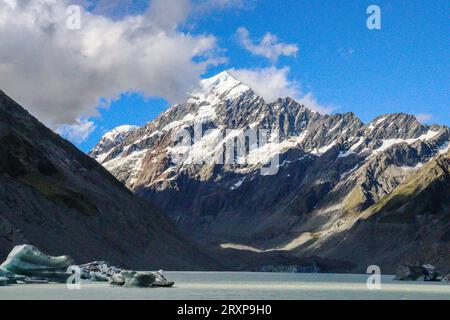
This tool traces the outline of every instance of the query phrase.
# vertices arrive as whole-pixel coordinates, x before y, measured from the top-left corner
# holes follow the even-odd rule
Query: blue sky
[[[446,0],[412,0],[406,1],[366,0],[285,0],[281,1],[255,0],[189,17],[178,28],[181,32],[196,35],[208,34],[216,37],[221,56],[227,59],[226,63],[210,66],[202,76],[206,77],[226,69],[289,68],[288,79],[299,85],[303,93],[312,92],[321,105],[333,106],[333,112],[355,112],[365,123],[380,114],[402,112],[418,115],[427,122],[450,125],[449,90],[450,71],[449,58],[450,2]],[[144,98],[141,94],[124,94],[107,108],[101,108],[99,115],[89,118],[97,127],[85,141],[77,145],[84,151],[90,150],[106,131],[123,124],[142,125],[153,119],[171,104],[162,99]],[[253,54],[244,47],[237,34],[237,30],[242,27],[246,29],[252,42],[256,45],[267,32],[275,35],[280,43],[296,45],[299,51],[296,55],[281,56],[275,61]],[[107,13],[115,19],[121,19],[128,14],[140,14],[147,10],[147,1],[132,1],[131,9],[119,5]],[[369,30],[366,26],[367,6],[377,4],[381,8],[382,30]],[[89,9],[95,12],[95,5]]]

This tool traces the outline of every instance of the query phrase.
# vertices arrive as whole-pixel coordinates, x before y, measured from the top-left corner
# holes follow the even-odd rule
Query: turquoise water
[[[364,275],[308,274],[243,273],[189,272],[167,272],[165,277],[176,282],[175,288],[134,289],[128,288],[112,287],[104,283],[82,283],[80,290],[68,290],[65,285],[18,285],[7,287],[0,287],[0,300],[13,299],[83,299],[94,300],[98,299],[115,300],[119,299],[178,300],[202,300],[207,299],[236,300],[277,300],[356,299],[443,299],[450,300],[450,283],[398,282],[392,280],[393,276],[382,276],[381,290],[368,290],[366,283],[368,276]]]

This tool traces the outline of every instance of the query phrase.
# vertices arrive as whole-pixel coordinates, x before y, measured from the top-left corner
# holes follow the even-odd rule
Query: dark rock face
[[[355,245],[362,254],[375,246],[365,234],[383,230],[397,245],[398,252],[404,252],[404,247],[419,245],[418,252],[436,252],[434,258],[449,246],[450,239],[439,228],[435,235],[424,231],[426,227],[415,228],[417,223],[422,224],[422,215],[416,216],[414,222],[402,221],[397,224],[374,224],[364,218],[364,212],[388,196],[425,165],[448,151],[450,143],[450,129],[444,126],[423,126],[413,115],[401,114],[382,115],[366,125],[352,113],[324,115],[315,112],[289,98],[267,103],[246,86],[224,73],[204,81],[202,90],[185,103],[174,106],[144,127],[135,130],[113,143],[102,153],[100,146],[91,155],[101,162],[105,167],[136,194],[160,205],[178,226],[199,240],[215,247],[226,244],[255,248],[259,251],[278,250],[289,250],[300,256],[311,255],[340,259],[332,244],[334,240],[352,237]],[[202,124],[203,132],[209,132],[203,142],[195,142],[187,156],[187,160],[197,160],[199,154],[213,157],[220,155],[221,147],[227,142],[226,129],[244,132],[250,128],[257,130],[263,129],[279,136],[279,162],[277,175],[261,175],[261,169],[265,164],[264,160],[231,165],[216,164],[210,161],[174,162],[170,151],[178,148],[172,136],[185,130],[192,133],[198,123]],[[341,249],[346,261],[357,261],[357,271],[364,272],[370,257],[363,255],[352,255],[351,244],[346,242]],[[379,250],[375,253],[376,261],[393,273],[400,262]],[[434,238],[440,239],[433,250],[428,250]],[[389,246],[380,238],[379,248]],[[359,225],[364,226],[364,231],[355,232]],[[414,237],[410,228],[419,233]],[[427,199],[431,211],[431,199]],[[398,259],[408,259],[398,255]]]
[[[0,260],[3,260],[16,244],[31,243],[52,255],[67,253],[77,261],[83,262],[105,259],[116,265],[143,270],[164,268],[170,270],[219,268],[219,264],[199,249],[173,226],[163,215],[158,208],[147,202],[137,198],[99,164],[40,123],[1,91],[0,94]]]

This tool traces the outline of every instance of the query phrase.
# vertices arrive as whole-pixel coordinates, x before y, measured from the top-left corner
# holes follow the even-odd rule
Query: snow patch
[[[345,158],[351,155],[356,154],[354,151],[350,150],[349,150],[345,152],[343,152],[341,151],[338,156],[337,158]]]
[[[355,171],[359,168],[359,164],[357,164],[357,165],[348,171],[343,173],[344,174],[341,174],[340,178],[341,180],[345,178],[349,175]]]
[[[120,136],[125,136],[125,135],[138,129],[140,127],[128,125],[123,125],[125,126],[119,126],[103,135],[102,140],[116,141]]]
[[[311,151],[310,153],[316,155],[316,156],[320,156],[324,154],[338,143],[335,141],[334,141],[328,145],[321,147],[322,148],[317,148]]]
[[[188,114],[181,120],[173,121],[171,122],[162,129],[162,131],[166,132],[178,127],[185,126],[191,123],[195,120],[195,116],[192,114]]]
[[[417,138],[405,139],[390,139],[382,140],[382,146],[374,150],[372,155],[375,155],[388,149],[393,146],[397,144],[403,143],[412,144],[417,141],[428,141],[432,139],[437,136],[440,132],[438,131],[429,130],[428,132],[422,135]]]
[[[95,156],[95,160],[100,163],[101,163],[112,153],[115,148],[111,148],[109,151],[103,152],[106,148],[111,147],[114,143],[117,144],[121,143],[125,139],[127,135],[133,132],[140,127],[128,125],[123,125],[125,126],[120,126],[115,128],[109,132],[105,133],[97,145],[92,149],[91,153],[99,153]]]
[[[374,122],[370,123],[369,127],[367,128],[371,131],[373,131],[373,130],[387,119],[387,117],[383,117],[379,119]]]
[[[245,181],[246,180],[245,176],[244,178],[233,185],[233,186],[229,189],[233,191],[241,187]]]
[[[405,166],[399,167],[403,170],[408,171],[413,171],[418,170],[423,167],[424,163],[418,163],[417,165],[413,167],[409,166]]]
[[[137,173],[141,170],[142,165],[142,161],[146,154],[148,150],[142,150],[140,151],[136,151],[129,155],[125,157],[119,157],[111,160],[103,164],[106,169],[112,173],[117,176],[116,172],[117,173],[122,172],[130,172],[129,178],[130,177],[129,183],[132,185],[136,182]]]
[[[360,137],[358,141],[359,142],[357,142],[349,149],[352,151],[354,151],[358,149],[364,141],[364,137]]]
[[[273,158],[278,155],[285,151],[296,147],[304,141],[308,134],[308,131],[305,130],[302,134],[298,136],[292,137],[281,142],[269,142],[258,148],[254,149],[250,151],[247,157],[247,163],[256,165],[257,164],[266,164],[270,163]]]

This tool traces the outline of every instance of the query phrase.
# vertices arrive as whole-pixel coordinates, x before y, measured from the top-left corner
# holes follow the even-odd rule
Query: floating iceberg
[[[154,272],[142,272],[128,271],[124,270],[117,274],[113,275],[109,280],[110,284],[118,286],[131,287],[139,287],[143,288],[148,287],[172,287],[175,283],[167,280],[163,275],[162,271]]]
[[[15,247],[8,256],[5,262],[0,265],[0,276],[2,273],[8,278],[13,278],[20,281],[27,280],[23,276],[31,277],[33,278],[28,278],[29,282],[41,280],[47,280],[55,282],[65,282],[71,274],[66,271],[68,267],[73,264],[73,260],[68,256],[53,257],[45,254],[40,251],[35,247],[30,245],[21,245]]]
[[[76,267],[80,272],[81,279],[92,281],[97,281],[108,282],[113,285],[129,287],[172,287],[175,282],[168,281],[164,276],[162,271],[154,272],[140,272],[125,270],[110,265],[106,262],[102,261],[97,261],[77,266],[73,266],[73,260],[68,256],[63,256],[55,257],[44,254],[35,247],[30,245],[21,245],[15,247],[8,256],[5,262],[0,265],[0,286],[17,283],[19,281],[25,283],[43,283],[56,282],[65,283],[72,274],[73,267]]]

